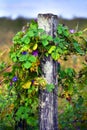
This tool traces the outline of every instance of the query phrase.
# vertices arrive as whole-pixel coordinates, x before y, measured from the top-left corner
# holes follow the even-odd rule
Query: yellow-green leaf
[[[38,46],[37,44],[38,43],[34,44],[33,49],[34,50],[36,50]]]
[[[56,49],[56,46],[51,46],[51,47],[48,52],[50,55],[52,52],[53,51]]]
[[[26,89],[30,88],[31,84],[31,81],[29,81],[25,83],[22,87],[22,88]]]

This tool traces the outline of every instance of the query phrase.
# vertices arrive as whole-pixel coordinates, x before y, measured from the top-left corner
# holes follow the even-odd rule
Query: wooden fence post
[[[46,80],[48,84],[54,84],[55,86],[54,90],[51,92],[46,91],[48,90],[40,90],[39,95],[39,104],[40,102],[39,107],[39,129],[42,130],[58,130],[58,96],[57,98],[58,90],[58,84],[57,73],[57,69],[58,65],[56,61],[54,61],[49,55],[48,57],[44,57],[41,62],[42,74],[42,75]],[[49,14],[38,14],[38,27],[43,29],[45,30],[47,34],[52,35],[50,36],[55,37],[56,33],[56,31],[58,23],[58,19],[57,15]]]

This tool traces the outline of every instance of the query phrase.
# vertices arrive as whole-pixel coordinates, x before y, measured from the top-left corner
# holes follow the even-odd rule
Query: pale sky
[[[0,17],[4,17],[4,16],[8,17],[15,18],[20,16],[29,18],[33,17],[31,18],[36,18],[39,13],[52,13],[62,17],[70,19],[70,18],[77,17],[83,17],[87,18],[87,0],[0,0]]]

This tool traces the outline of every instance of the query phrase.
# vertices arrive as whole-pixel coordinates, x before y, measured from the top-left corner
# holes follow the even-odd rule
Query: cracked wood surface
[[[58,64],[57,66],[57,62],[53,60],[49,55],[48,57],[44,57],[41,62],[42,74],[42,75],[46,80],[48,84],[54,84],[55,86],[54,90],[51,92],[46,91],[48,90],[40,90],[39,93],[39,129],[42,130],[58,130],[58,98],[57,100],[58,87],[57,70]],[[45,30],[47,34],[52,35],[50,36],[55,37],[56,33],[56,31],[58,23],[58,19],[57,15],[49,14],[39,14],[38,17],[38,24],[39,28],[41,28]]]

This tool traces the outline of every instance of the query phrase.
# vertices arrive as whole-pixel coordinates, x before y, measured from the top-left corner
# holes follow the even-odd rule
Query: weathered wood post
[[[39,97],[40,104],[39,107],[39,113],[40,111],[39,116],[40,114],[39,119],[39,129],[42,130],[58,130],[58,100],[57,95],[58,91],[58,87],[57,70],[57,62],[53,60],[49,55],[48,57],[44,57],[41,62],[42,74],[42,75],[46,80],[48,84],[54,84],[55,86],[54,90],[51,92],[46,91],[48,90],[40,90]],[[49,14],[39,14],[38,17],[38,24],[39,28],[41,28],[45,30],[47,34],[52,35],[50,36],[55,37],[56,33],[56,31],[58,23],[58,19],[57,15]]]

